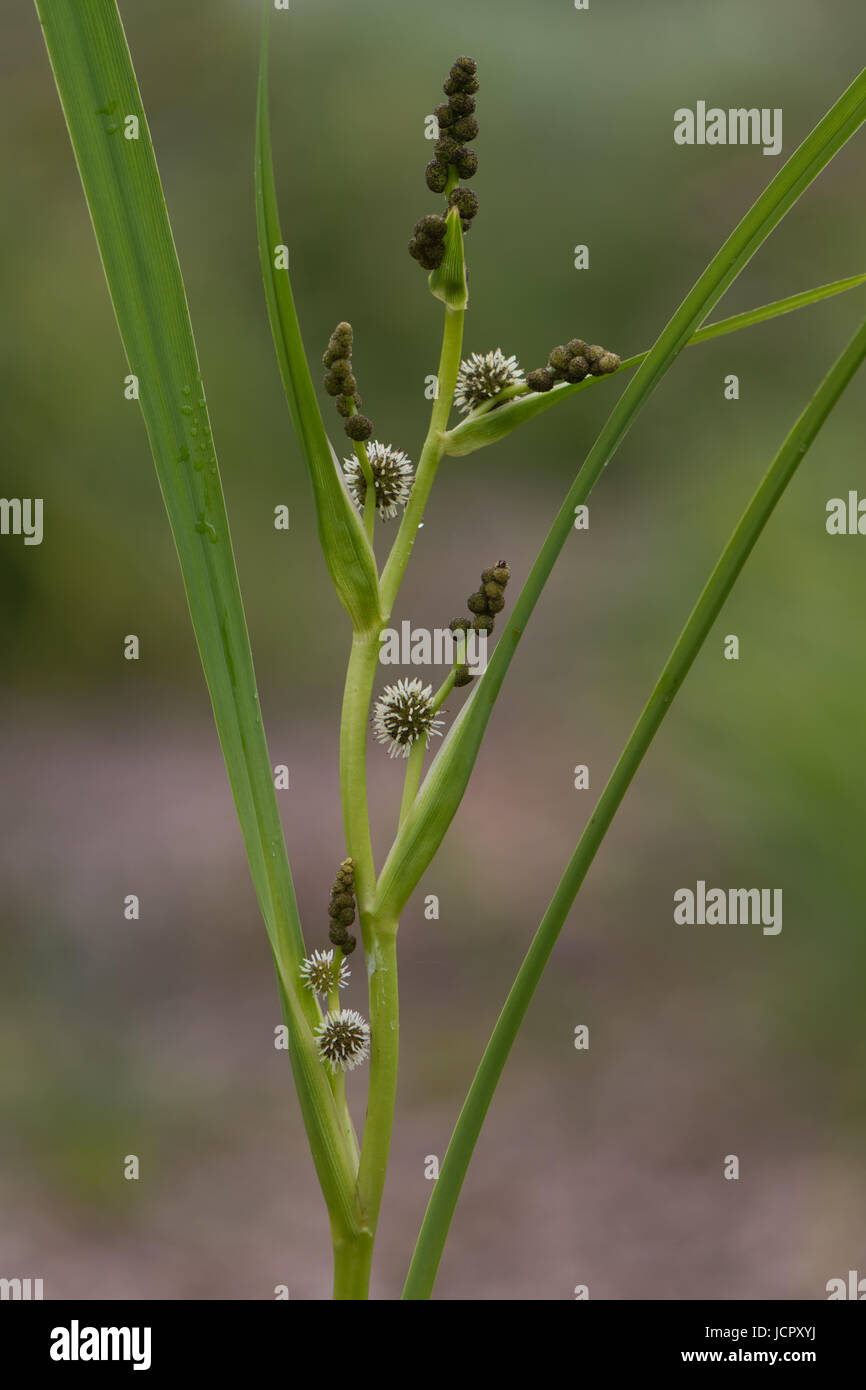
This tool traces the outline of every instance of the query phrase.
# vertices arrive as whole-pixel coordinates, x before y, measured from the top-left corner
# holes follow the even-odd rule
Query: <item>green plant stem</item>
[[[376,496],[375,481],[366,448],[363,442],[355,442],[355,451],[360,463],[366,486],[363,510],[363,519],[365,531],[372,545],[374,537],[376,514]]]
[[[341,788],[347,851],[354,861],[356,893],[368,972],[371,1045],[368,1102],[357,1177],[366,1219],[374,1235],[387,1171],[396,1093],[399,1046],[399,1018],[396,949],[397,919],[370,913],[377,886],[370,831],[366,776],[366,752],[369,711],[379,657],[379,635],[354,638],[347,674],[341,729]],[[442,443],[452,404],[461,351],[464,313],[446,308],[437,392],[410,499],[381,580],[383,621],[390,615],[442,455]],[[368,1276],[373,1244],[363,1246],[368,1268],[363,1276],[363,1254],[353,1253],[353,1287],[357,1290]],[[340,1258],[335,1246],[335,1270]],[[337,1296],[365,1297],[357,1293]],[[342,1273],[338,1282],[344,1288]]]
[[[418,740],[412,747],[408,756],[398,825],[402,824],[417,794],[420,783],[423,766],[424,754],[426,750],[423,740]]]
[[[442,706],[454,687],[455,682],[456,670],[452,669],[446,677],[439,689],[433,697],[432,702],[432,709],[435,714]]]
[[[335,1301],[367,1300],[369,1291],[369,1283],[373,1250],[373,1238],[371,1234],[366,1233],[350,1239],[345,1239],[338,1237],[334,1239],[334,1270],[333,1297]]]
[[[419,739],[413,744],[408,757],[398,827],[402,824],[418,792],[427,744]],[[432,699],[432,709],[434,713],[438,711],[454,687],[456,668],[451,670],[446,678]]]
[[[354,449],[366,486],[363,509],[363,518],[364,528],[371,546],[374,538],[376,510],[375,480],[364,441],[354,441]],[[343,397],[349,408],[349,418],[358,413],[353,397]]]
[[[425,1217],[404,1290],[404,1299],[429,1298],[462,1184],[495,1089],[533,995],[579,889],[636,772],[768,520],[826,418],[866,356],[866,326],[864,322],[832,368],[791,431],[747,507],[700,596],[682,632],[590,818],[534,938],[495,1027],[457,1123]]]
[[[358,1167],[360,1152],[357,1136],[348,1106],[346,1092],[346,1074],[341,1068],[330,1076],[331,1086],[353,1162],[355,1173]],[[333,1013],[339,1012],[341,1007],[339,987],[336,983],[328,996],[328,1008]],[[344,954],[338,945],[334,950],[334,962],[335,980],[339,978],[340,965]]]
[[[389,618],[410,556],[444,449],[445,433],[451,411],[461,356],[465,311],[452,309],[446,306],[443,338],[437,382],[437,396],[433,403],[429,428],[422,450],[409,502],[381,577],[380,586],[382,614],[385,621]]]
[[[359,1169],[359,1185],[370,1230],[375,1234],[387,1170],[396,1096],[399,1044],[399,1016],[396,941],[399,922],[375,919],[370,928],[372,943],[368,959],[369,995],[371,1042],[370,1073],[367,1108]]]
[[[605,381],[617,378],[621,373],[645,362],[650,349],[623,360],[616,372],[599,377],[588,377],[579,383],[559,384],[548,393],[532,393],[524,384],[509,387],[468,413],[446,436],[445,453],[450,456],[464,456],[496,441],[530,419],[579,392]],[[695,346],[817,303],[860,286],[866,281],[866,274],[858,274],[737,314],[698,329],[687,341],[686,347]],[[503,408],[511,402],[512,406],[508,411]],[[493,414],[495,419],[487,420]]]
[[[369,951],[367,916],[375,893],[376,879],[372,848],[367,793],[366,758],[369,713],[380,650],[379,637],[377,633],[367,636],[354,635],[347,670],[341,719],[340,778],[344,826],[347,851],[354,864],[355,887],[365,951]]]

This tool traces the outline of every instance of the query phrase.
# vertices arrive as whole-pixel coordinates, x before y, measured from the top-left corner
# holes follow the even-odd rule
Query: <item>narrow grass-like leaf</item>
[[[141,409],[179,560],[193,625],[252,874],[270,940],[291,1038],[290,1055],[316,1166],[333,1220],[349,1234],[362,1225],[352,1166],[325,1071],[319,1060],[312,1031],[319,1018],[318,1007],[297,980],[304,945],[261,717],[251,653],[218,468],[185,294],[143,105],[114,0],[38,0],[36,5],[72,142],[130,371],[137,377]]]
[[[475,411],[445,435],[445,452],[450,456],[465,456],[506,436],[522,424],[577,393],[614,378],[624,371],[640,365],[650,355],[648,350],[623,360],[617,371],[601,377],[588,377],[578,383],[560,383],[547,393],[528,392],[525,387],[511,387]],[[812,305],[866,283],[866,273],[849,277],[745,311],[701,328],[690,337],[686,346],[691,347]]]
[[[526,581],[484,673],[437,754],[413,806],[403,822],[380,875],[376,906],[397,918],[437,850],[463,796],[490,714],[521,636],[561,550],[572,533],[575,507],[583,504],[652,392],[697,328],[775,226],[823,168],[866,119],[866,74],[864,70],[792,155],[721,248],[664,329],[609,416],[566,497]]]
[[[268,106],[268,34],[270,10],[266,10],[262,41],[258,91],[255,164],[256,206],[259,249],[271,329],[292,421],[312,483],[320,541],[326,564],[337,592],[358,634],[373,633],[381,627],[378,578],[373,551],[363,525],[339,476],[318,405],[303,345],[287,266],[278,268],[275,259],[284,255],[274,179]]]
[[[490,1039],[460,1115],[429,1203],[403,1294],[406,1299],[429,1299],[463,1181],[489,1106],[526,1011],[583,880],[637,770],[774,509],[826,419],[866,356],[866,325],[865,321],[830,371],[786,439],[749,504],[701,594],[683,630],[591,816],[533,940]]]

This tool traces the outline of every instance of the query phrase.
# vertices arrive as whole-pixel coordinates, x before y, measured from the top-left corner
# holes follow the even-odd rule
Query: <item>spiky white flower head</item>
[[[461,363],[457,378],[454,402],[457,409],[465,414],[485,400],[490,399],[509,386],[524,384],[524,376],[516,357],[512,355],[507,357],[498,348],[483,355],[476,353]]]
[[[388,685],[374,705],[372,722],[374,735],[380,743],[389,745],[389,755],[407,757],[413,744],[423,737],[427,747],[432,736],[441,736],[440,731],[443,721],[435,717],[431,685],[423,687],[419,678],[408,680],[401,679],[394,685]]]
[[[343,1009],[336,1012],[327,1012],[316,1032],[321,1059],[329,1063],[334,1074],[339,1070],[353,1070],[369,1056],[370,1028],[362,1016],[355,1010]]]
[[[407,455],[401,450],[374,440],[367,443],[366,449],[375,485],[377,511],[382,520],[396,516],[400,508],[405,508],[410,496],[414,479],[413,465]],[[344,458],[343,469],[350,494],[358,510],[363,510],[366,494],[366,482],[358,457]]]
[[[325,996],[331,993],[334,988],[343,988],[348,984],[351,973],[346,963],[342,958],[338,969],[335,964],[333,948],[326,951],[314,951],[312,955],[304,959],[300,967],[300,975],[306,987],[316,994]]]

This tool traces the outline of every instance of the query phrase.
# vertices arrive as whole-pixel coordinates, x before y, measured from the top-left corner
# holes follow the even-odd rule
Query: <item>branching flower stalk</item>
[[[268,5],[263,35],[256,126],[256,216],[267,307],[289,410],[312,487],[324,560],[352,629],[340,727],[340,780],[346,855],[335,873],[325,923],[308,947],[301,927],[277,807],[217,464],[211,434],[185,297],[141,100],[114,0],[36,0],[127,356],[141,383],[141,406],[173,534],[256,892],[269,935],[301,1109],[331,1225],[335,1299],[366,1299],[394,1116],[399,1045],[397,934],[402,910],[437,851],[463,795],[491,712],[520,639],[571,528],[574,505],[584,502],[655,387],[685,347],[751,326],[854,288],[866,280],[861,273],[704,327],[705,318],[780,219],[866,118],[866,74],[861,74],[786,163],[711,262],[649,351],[629,358],[577,337],[566,337],[528,374],[502,346],[461,357],[468,296],[464,243],[480,205],[466,183],[478,170],[477,64],[459,56],[446,78],[435,151],[424,175],[429,192],[444,202],[418,220],[408,247],[445,314],[437,387],[417,464],[364,414],[353,359],[355,332],[347,322],[337,324],[323,352],[324,382],[352,451],[340,459],[328,439],[301,335],[285,261],[271,157],[267,77]],[[554,405],[637,366],[573,483],[509,616],[505,597],[511,568],[502,560],[485,567],[464,616],[453,620],[454,661],[439,689],[405,678],[376,692],[381,632],[391,616],[442,460],[477,452]],[[803,454],[866,353],[866,329],[860,330],[810,403],[752,501],[690,619],[584,833],[521,969],[464,1106],[414,1255],[405,1297],[428,1298],[465,1173],[495,1086],[556,937],[626,788],[734,581]],[[378,875],[372,851],[366,760],[371,733],[406,770],[394,842]],[[355,921],[360,927],[369,991],[369,1018],[340,1002],[356,949]],[[112,101],[139,115],[142,137],[133,151],[92,117]],[[368,1106],[359,1145],[347,1100],[346,1079],[369,1061]],[[473,678],[468,659],[470,637],[491,634],[500,613],[504,619],[492,658],[480,679]],[[400,518],[381,574],[372,543]],[[470,692],[455,717],[449,709],[465,686]],[[425,751],[440,745],[422,781]]]

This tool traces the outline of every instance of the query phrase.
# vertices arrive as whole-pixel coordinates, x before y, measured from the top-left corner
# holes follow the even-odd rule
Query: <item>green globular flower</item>
[[[448,107],[454,113],[456,117],[473,115],[476,108],[476,102],[475,97],[461,91],[452,94],[449,98]]]
[[[327,367],[331,367],[338,361],[351,356],[353,337],[353,331],[351,325],[346,322],[342,322],[337,325],[330,338],[327,349],[323,355],[323,364]]]
[[[609,374],[617,370],[621,364],[621,359],[618,354],[612,352],[606,351],[598,361],[596,365],[596,371],[602,374]]]
[[[474,116],[466,116],[458,119],[451,128],[452,137],[464,144],[475,140],[479,132],[478,122]]]
[[[556,380],[555,370],[549,367],[534,369],[528,373],[526,379],[527,384],[532,392],[546,392],[552,389]]]
[[[425,747],[429,746],[431,737],[440,736],[443,721],[436,718],[430,684],[423,688],[420,679],[401,679],[394,685],[387,685],[374,706],[372,721],[373,733],[379,743],[388,745],[389,757],[407,757],[413,745],[423,738]]]
[[[373,440],[367,446],[367,455],[373,477],[376,493],[376,508],[379,516],[383,519],[393,518],[408,502],[414,481],[414,471],[411,461],[403,451]],[[367,485],[360,462],[355,456],[344,460],[343,469],[350,495],[360,511],[364,509]]]
[[[432,270],[438,268],[444,259],[447,228],[446,218],[437,214],[427,214],[416,223],[413,237],[409,245],[410,255],[426,268]]]
[[[415,237],[429,242],[443,242],[446,234],[446,221],[444,217],[438,214],[426,214],[416,222],[414,230]]]
[[[348,984],[351,973],[345,961],[341,959],[339,967],[335,963],[334,949],[324,951],[314,951],[312,955],[305,958],[300,967],[300,976],[306,987],[317,995],[327,996],[335,989],[343,988]]]
[[[427,164],[425,173],[427,185],[430,190],[436,193],[443,193],[448,181],[448,166],[437,159],[433,159]]]
[[[561,345],[551,350],[548,360],[548,365],[556,371],[561,372],[566,370],[571,359],[568,348]]]
[[[444,242],[438,243],[425,242],[414,237],[410,240],[408,248],[410,255],[421,264],[423,268],[432,271],[437,269],[441,266],[445,253]]]
[[[336,1012],[327,1012],[316,1032],[320,1055],[323,1061],[329,1063],[333,1073],[353,1070],[369,1056],[370,1040],[370,1027],[356,1010],[342,1009]]]
[[[469,358],[461,362],[456,381],[454,404],[461,413],[467,413],[484,401],[496,396],[507,387],[524,384],[524,376],[515,355],[507,356],[498,348],[484,354],[473,353]]]
[[[458,187],[453,189],[449,195],[449,206],[456,206],[464,222],[471,221],[476,216],[479,206],[478,196],[469,188]]]
[[[475,60],[467,56],[461,56],[453,64],[448,77],[444,85],[444,90],[448,96],[458,93],[467,93],[472,94],[478,90],[477,65]]]
[[[344,429],[348,437],[357,442],[363,442],[371,437],[373,430],[373,424],[365,415],[356,413],[347,417]]]
[[[455,163],[461,148],[460,143],[449,134],[445,134],[440,136],[434,147],[436,157],[440,164],[447,165]]]
[[[473,151],[464,147],[461,147],[455,160],[455,164],[458,174],[461,179],[468,179],[473,177],[477,171],[478,167],[478,155]]]

